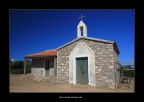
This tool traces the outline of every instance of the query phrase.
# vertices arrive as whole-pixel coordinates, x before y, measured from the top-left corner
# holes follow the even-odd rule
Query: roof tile
[[[46,50],[42,52],[40,52],[33,54],[26,55],[25,58],[29,58],[38,57],[42,57],[53,56],[57,56],[57,50],[55,49],[51,49],[53,50]]]

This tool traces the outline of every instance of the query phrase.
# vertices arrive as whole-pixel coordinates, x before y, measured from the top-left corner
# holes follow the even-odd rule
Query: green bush
[[[13,74],[23,74],[24,72],[24,70],[22,69],[10,69],[10,73]]]
[[[22,69],[24,66],[24,62],[22,61],[16,61],[11,63],[11,68],[14,69]]]
[[[134,77],[134,70],[123,70],[123,76],[128,77]]]
[[[24,72],[24,61],[17,61],[9,63],[9,72],[12,74],[23,74]],[[27,61],[26,72],[27,73],[31,73],[31,68],[32,64],[31,61]]]

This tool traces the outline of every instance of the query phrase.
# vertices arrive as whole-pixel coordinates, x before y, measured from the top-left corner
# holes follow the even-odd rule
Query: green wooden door
[[[76,58],[76,83],[79,84],[88,84],[88,58],[87,57],[83,57],[81,58]]]

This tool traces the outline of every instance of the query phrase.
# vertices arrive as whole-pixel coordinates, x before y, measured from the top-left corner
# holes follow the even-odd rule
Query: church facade
[[[115,89],[119,84],[120,77],[120,73],[119,68],[121,67],[117,64],[118,60],[119,51],[116,42],[112,41],[95,38],[88,37],[87,34],[87,27],[85,23],[81,20],[78,25],[77,28],[77,38],[60,47],[56,49],[48,50],[34,54],[27,55],[23,58],[31,58],[32,60],[32,67],[31,72],[34,77],[37,77],[42,78],[52,76],[56,77],[58,82],[65,84],[85,84],[98,87],[102,87]]]

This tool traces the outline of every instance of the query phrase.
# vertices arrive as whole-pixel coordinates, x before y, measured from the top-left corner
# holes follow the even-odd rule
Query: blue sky
[[[83,10],[77,9],[79,10],[10,10],[9,16],[10,22],[10,26],[9,24],[10,30],[10,58],[19,60],[23,60],[23,57],[28,54],[31,54],[39,52],[50,49],[54,49],[76,38],[77,36],[77,26],[80,20],[81,19],[78,19],[82,13],[85,17],[84,20],[83,20],[87,26],[88,32],[88,37],[98,38],[108,40],[115,41],[117,44],[120,51],[119,60],[120,61],[134,62],[134,37],[135,25],[134,27],[135,17],[134,19],[135,11],[132,9],[103,9]]]

